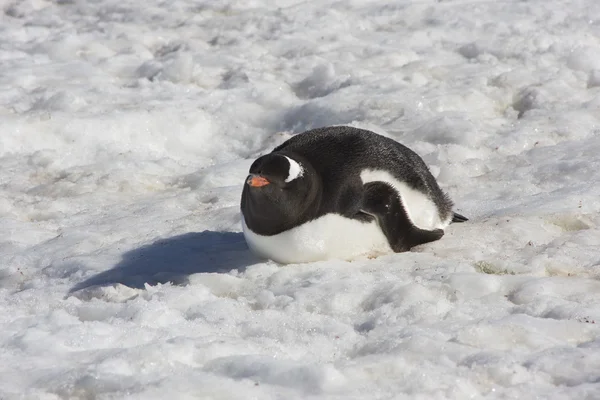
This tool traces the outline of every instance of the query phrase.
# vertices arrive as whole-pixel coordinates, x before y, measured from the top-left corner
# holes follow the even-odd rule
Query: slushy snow
[[[264,1],[0,0],[0,397],[4,399],[442,399],[599,399],[600,391],[600,1],[560,1],[418,0]],[[251,161],[296,134],[311,128],[341,124],[368,129],[394,138],[419,153],[469,222],[449,225],[443,238],[405,253],[353,260],[281,265],[258,258],[249,251],[241,233],[239,199]]]

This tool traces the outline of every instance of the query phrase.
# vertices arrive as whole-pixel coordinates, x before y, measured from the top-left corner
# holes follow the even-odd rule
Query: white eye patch
[[[285,181],[286,183],[290,182],[299,177],[303,176],[304,170],[302,166],[297,162],[289,157],[285,156],[289,163],[289,169],[288,176]]]

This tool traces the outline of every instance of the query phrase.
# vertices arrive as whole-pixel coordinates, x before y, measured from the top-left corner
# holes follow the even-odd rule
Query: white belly
[[[333,214],[329,214],[292,229],[273,236],[265,236],[254,233],[247,227],[242,215],[242,226],[246,241],[252,251],[261,256],[280,263],[300,263],[331,259],[341,259],[348,260],[360,256],[376,255],[391,252],[387,239],[376,222],[365,223]]]

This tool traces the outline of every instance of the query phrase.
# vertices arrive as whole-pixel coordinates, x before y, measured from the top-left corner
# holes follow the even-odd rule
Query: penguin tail
[[[468,218],[467,218],[462,215],[457,213],[453,213],[453,215],[452,222],[457,223],[459,223],[463,222],[468,221]]]

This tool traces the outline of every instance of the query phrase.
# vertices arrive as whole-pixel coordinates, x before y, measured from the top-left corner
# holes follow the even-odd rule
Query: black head
[[[294,155],[285,155],[278,153],[270,153],[259,158],[252,164],[245,182],[242,194],[241,208],[247,226],[256,233],[266,235],[276,234],[291,227],[294,223],[298,222],[311,207],[318,190],[318,183],[311,166],[305,161]]]

